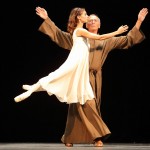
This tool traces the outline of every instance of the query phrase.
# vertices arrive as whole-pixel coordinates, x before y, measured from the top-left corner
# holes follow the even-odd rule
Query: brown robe
[[[101,93],[102,83],[102,67],[104,63],[109,52],[114,49],[127,49],[138,43],[142,42],[145,38],[144,34],[134,26],[127,34],[126,36],[121,36],[110,38],[106,40],[94,40],[90,39],[90,47],[89,62],[90,82],[94,91],[96,99],[92,101],[87,101],[87,103],[83,105],[78,104],[69,104],[68,114],[67,118],[66,127],[64,134],[61,139],[63,143],[93,143],[95,139],[99,138],[103,138],[110,134],[111,133],[106,125],[102,119],[102,117],[100,113]],[[72,38],[70,34],[59,29],[50,18],[48,18],[39,26],[39,31],[45,34],[50,37],[50,39],[63,48],[66,49],[70,50],[72,46]]]

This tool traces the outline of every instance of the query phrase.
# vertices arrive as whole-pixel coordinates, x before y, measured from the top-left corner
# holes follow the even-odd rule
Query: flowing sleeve
[[[147,38],[145,37],[144,33],[140,30],[138,30],[135,26],[126,34],[128,35],[122,36],[118,36],[117,38],[117,36],[106,40],[105,45],[107,47],[106,49],[110,51],[114,49],[128,49],[133,46],[140,43]]]
[[[59,46],[65,49],[70,50],[71,50],[73,42],[72,40],[72,36],[67,32],[65,32],[59,29],[55,24],[50,18],[46,18],[48,19],[44,20],[38,29],[41,32],[45,34],[54,42]]]

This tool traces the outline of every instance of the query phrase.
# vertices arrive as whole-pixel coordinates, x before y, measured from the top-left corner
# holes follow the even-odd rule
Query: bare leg
[[[31,90],[33,85],[24,85],[21,87],[25,90]],[[41,86],[34,92],[44,91],[44,90]]]
[[[38,90],[41,86],[40,85],[38,81],[37,83],[31,86],[28,87],[30,87],[29,90],[19,95],[14,98],[15,102],[19,102],[26,99],[27,98],[34,92]]]

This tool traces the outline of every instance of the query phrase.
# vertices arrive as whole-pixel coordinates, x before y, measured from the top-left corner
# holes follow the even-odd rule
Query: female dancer
[[[128,30],[128,26],[126,25],[119,27],[118,30],[107,34],[99,35],[88,32],[87,30],[83,28],[84,22],[85,24],[88,20],[88,16],[86,12],[85,8],[75,8],[71,10],[71,11],[68,22],[67,30],[73,37],[73,46],[68,57],[64,63],[57,69],[53,72],[52,71],[49,75],[42,78],[36,83],[32,85],[23,85],[23,89],[27,90],[27,91],[19,95],[14,98],[15,102],[19,102],[29,97],[33,92],[40,91],[46,91],[49,95],[53,95],[53,94],[57,97],[60,102],[64,102],[68,104],[73,103],[79,103],[83,105],[88,100],[93,100],[94,98],[94,94],[91,87],[89,80],[89,62],[88,58],[89,54],[89,47],[88,38],[96,39],[99,40],[103,40],[117,35],[125,32]]]

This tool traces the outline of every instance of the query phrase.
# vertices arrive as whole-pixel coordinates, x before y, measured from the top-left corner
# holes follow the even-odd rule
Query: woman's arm
[[[96,34],[90,32],[85,29],[81,28],[78,29],[76,33],[78,37],[79,36],[83,36],[84,37],[93,39],[98,40],[102,40],[110,38],[123,33],[127,31],[128,31],[128,26],[126,25],[122,26],[121,25],[118,29],[118,30],[115,31],[110,33],[100,35]]]

